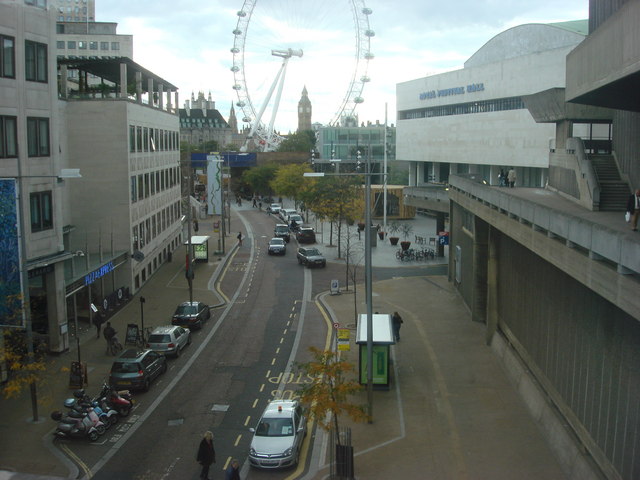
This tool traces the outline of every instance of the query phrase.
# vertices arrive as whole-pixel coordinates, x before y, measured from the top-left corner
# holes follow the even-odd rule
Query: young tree
[[[353,283],[354,303],[354,321],[357,322],[357,277],[358,267],[364,259],[364,250],[362,244],[355,241],[359,234],[348,228],[347,227],[343,234],[344,247],[344,258],[345,264],[346,290],[349,290],[349,279]]]
[[[301,401],[309,405],[310,412],[315,416],[320,427],[328,431],[333,426],[338,433],[339,429],[339,415],[345,413],[353,420],[357,422],[364,422],[369,420],[366,405],[360,405],[349,402],[349,397],[364,389],[357,381],[348,379],[356,371],[352,364],[340,360],[336,352],[324,351],[314,347],[309,348],[313,358],[310,362],[297,365],[298,369],[316,380],[309,384],[305,384],[299,392]],[[337,434],[339,444],[340,438]]]
[[[292,133],[286,136],[285,140],[279,145],[278,150],[280,152],[310,152],[314,148],[316,143],[315,134],[312,130],[308,130],[300,132]]]
[[[279,195],[292,198],[296,206],[301,198],[304,190],[308,187],[304,177],[304,173],[313,171],[307,164],[289,164],[279,167],[270,183],[270,187]]]
[[[253,191],[263,194],[271,193],[270,183],[273,179],[278,168],[276,165],[270,164],[261,166],[254,167],[243,172],[242,177],[242,181],[246,183]]]

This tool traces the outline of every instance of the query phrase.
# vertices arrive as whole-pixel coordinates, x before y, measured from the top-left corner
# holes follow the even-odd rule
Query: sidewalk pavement
[[[472,323],[468,312],[452,285],[443,276],[399,277],[374,283],[373,309],[382,313],[399,311],[404,320],[400,342],[392,348],[393,371],[390,391],[374,391],[372,424],[353,424],[341,418],[343,425],[352,427],[356,478],[371,479],[396,477],[418,479],[558,479],[565,478],[490,347],[485,345],[483,325]],[[51,433],[56,424],[48,416],[71,394],[66,369],[77,356],[74,337],[70,351],[52,358],[51,368],[58,380],[39,391],[41,421],[30,423],[31,409],[28,392],[15,400],[0,399],[0,480],[56,478],[76,478],[78,468],[51,446]],[[140,321],[139,296],[145,296],[144,317],[146,326],[166,323],[168,313],[188,295],[183,273],[184,247],[174,252],[174,261],[161,266],[136,296],[110,320],[123,340],[126,324]],[[89,394],[97,390],[108,373],[113,357],[105,355],[105,340],[96,338],[95,328],[84,325],[80,332],[81,358],[89,364]],[[206,282],[224,262],[210,253],[209,263],[196,266],[194,297],[216,305],[217,299]],[[320,295],[333,320],[348,325],[354,317],[352,296],[348,290],[339,295]],[[307,479],[323,479],[328,475],[326,436],[316,435]],[[379,242],[372,250],[373,268],[408,266],[416,262],[402,263],[395,258],[396,247]],[[320,227],[319,240],[329,262],[339,261],[328,243],[327,225]],[[413,221],[415,234],[428,236],[435,224],[427,216]],[[238,215],[252,207],[246,201],[242,207],[233,207],[231,232],[246,231]],[[353,340],[346,358],[357,366],[357,350]],[[204,219],[200,221],[200,234],[212,231],[212,220]],[[236,244],[232,233],[227,239],[227,253]],[[214,232],[210,246],[213,252],[218,241]],[[366,312],[365,305],[358,305],[359,312]],[[446,263],[447,257],[430,262]],[[44,477],[9,472],[27,472]],[[360,401],[367,402],[365,393]]]

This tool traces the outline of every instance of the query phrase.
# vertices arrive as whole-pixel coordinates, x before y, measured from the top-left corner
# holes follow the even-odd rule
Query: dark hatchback
[[[173,315],[172,320],[172,325],[177,325],[188,328],[202,328],[203,323],[211,317],[209,306],[201,302],[184,302],[179,305]]]
[[[296,233],[296,238],[299,243],[316,243],[316,237],[315,232],[313,228],[308,226],[301,226]]]
[[[290,240],[290,231],[288,225],[284,224],[276,224],[274,230],[274,237],[283,238],[287,244]]]
[[[110,385],[117,389],[134,389],[148,391],[152,381],[160,375],[167,371],[167,365],[165,356],[153,351],[149,349],[144,350],[128,349],[122,352],[113,362],[110,373]]]

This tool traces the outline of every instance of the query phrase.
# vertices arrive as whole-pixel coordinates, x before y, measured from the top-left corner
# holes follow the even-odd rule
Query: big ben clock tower
[[[309,99],[307,90],[305,85],[302,92],[302,96],[298,104],[298,132],[312,129],[311,124],[312,108],[311,103]]]

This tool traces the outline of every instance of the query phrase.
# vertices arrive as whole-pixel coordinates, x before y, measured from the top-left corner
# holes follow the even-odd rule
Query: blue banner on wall
[[[18,217],[16,179],[0,179],[0,250],[2,254],[0,258],[0,326],[24,326],[24,317],[22,307],[22,298],[19,239],[18,234]]]

